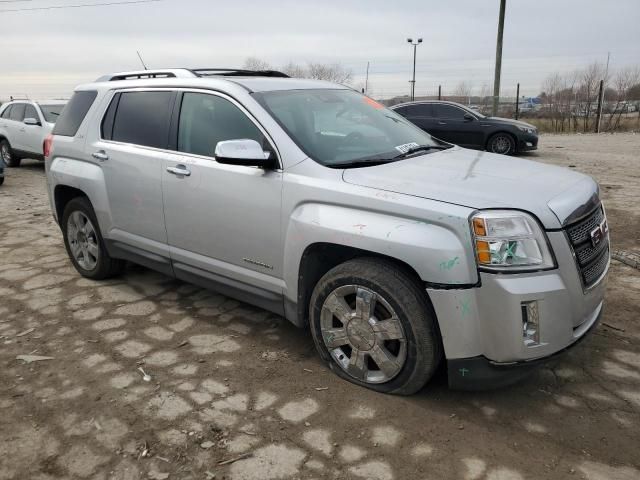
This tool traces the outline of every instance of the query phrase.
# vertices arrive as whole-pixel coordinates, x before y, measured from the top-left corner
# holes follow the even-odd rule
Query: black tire
[[[62,218],[61,227],[63,233],[64,243],[68,254],[76,270],[84,277],[96,280],[108,279],[121,273],[125,266],[125,261],[118,259],[114,259],[110,257],[105,246],[95,214],[90,202],[86,197],[76,197],[69,201],[64,210]],[[97,243],[99,251],[95,267],[91,269],[86,269],[81,266],[73,255],[71,248],[68,234],[69,224],[69,217],[76,211],[80,212],[90,220],[95,230]]]
[[[487,143],[487,150],[493,153],[505,155],[512,155],[516,153],[516,140],[513,135],[505,132],[500,132],[495,134],[490,137]]]
[[[2,155],[5,164],[9,167],[19,167],[22,159],[17,156],[14,152],[8,140],[2,139],[0,142],[0,155]],[[8,158],[5,156],[8,155]]]
[[[314,289],[310,301],[310,326],[315,346],[322,360],[339,376],[355,384],[383,393],[402,395],[410,395],[416,393],[430,380],[437,368],[442,357],[442,345],[436,322],[436,316],[424,290],[412,276],[392,262],[385,259],[373,258],[360,258],[348,261],[335,267],[322,277]],[[406,357],[399,373],[394,377],[384,383],[374,383],[361,381],[347,373],[330,352],[323,339],[321,327],[321,311],[326,298],[338,288],[346,285],[356,285],[371,290],[384,299],[393,309],[401,322],[406,340]]]

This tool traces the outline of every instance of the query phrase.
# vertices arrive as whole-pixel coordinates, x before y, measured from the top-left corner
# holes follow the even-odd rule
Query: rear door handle
[[[182,165],[179,164],[174,167],[167,167],[167,172],[179,176],[190,176],[191,174],[190,170],[188,170],[186,166]]]
[[[440,125],[446,125],[447,123],[448,122],[440,121],[437,123]]]
[[[27,130],[25,128],[21,128],[20,131],[20,132],[24,132]]]
[[[105,151],[101,150],[102,151],[94,152],[92,155],[92,157],[102,162],[108,160],[109,158]]]

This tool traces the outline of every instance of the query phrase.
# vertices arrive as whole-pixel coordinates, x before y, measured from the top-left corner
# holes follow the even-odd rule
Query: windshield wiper
[[[365,159],[357,160],[346,162],[331,164],[326,165],[332,168],[354,168],[379,165],[393,162],[396,159],[378,159],[373,158],[369,159]]]
[[[405,158],[411,155],[422,151],[439,150],[443,150],[448,149],[452,147],[451,145],[422,145],[420,146],[414,147],[405,152],[393,157],[394,160]]]

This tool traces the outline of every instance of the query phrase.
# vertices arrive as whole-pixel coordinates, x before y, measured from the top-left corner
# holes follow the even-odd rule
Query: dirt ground
[[[21,169],[9,169],[0,195],[0,479],[92,478],[99,479],[334,479],[584,479],[640,479],[640,327],[637,312],[640,296],[640,272],[614,261],[609,277],[606,312],[596,332],[562,359],[541,369],[521,385],[493,392],[471,393],[449,391],[442,374],[416,396],[406,398],[377,394],[342,381],[320,365],[309,336],[275,315],[138,267],[129,267],[124,277],[101,283],[81,279],[67,259],[60,232],[50,215],[42,163],[25,161]],[[601,183],[615,249],[640,252],[640,134],[543,136],[540,150],[527,157],[592,173]],[[52,358],[30,364],[15,357],[29,354]]]

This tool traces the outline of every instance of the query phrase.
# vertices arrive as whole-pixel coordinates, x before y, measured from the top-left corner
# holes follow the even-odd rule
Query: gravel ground
[[[9,169],[0,197],[0,478],[31,479],[76,478],[115,479],[283,479],[287,478],[400,479],[640,479],[640,328],[636,322],[640,285],[640,271],[614,261],[608,284],[606,313],[596,333],[557,362],[539,370],[523,384],[499,391],[479,393],[450,392],[441,374],[419,394],[408,398],[379,395],[343,382],[321,366],[308,335],[275,315],[135,266],[118,279],[99,283],[80,278],[68,262],[60,232],[50,216],[42,164],[26,161],[21,169]],[[639,135],[609,135],[545,136],[539,151],[527,157],[592,173],[601,182],[615,248],[638,253],[640,226]],[[31,363],[15,358],[20,355],[37,355],[51,358]]]

